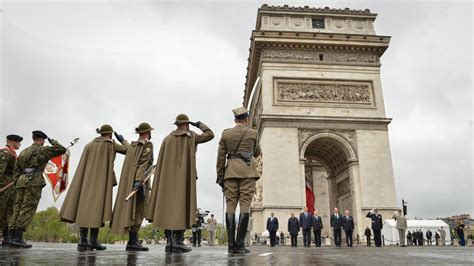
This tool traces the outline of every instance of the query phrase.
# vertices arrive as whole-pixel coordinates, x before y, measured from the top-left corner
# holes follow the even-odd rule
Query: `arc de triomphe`
[[[392,120],[386,117],[380,77],[380,58],[389,45],[390,37],[375,35],[374,24],[377,14],[362,10],[299,7],[276,7],[264,5],[258,10],[256,28],[252,33],[243,104],[250,107],[253,126],[259,131],[262,150],[262,177],[257,183],[257,191],[252,204],[253,233],[265,232],[266,218],[273,212],[280,218],[280,228],[285,232],[288,217],[292,211],[297,216],[306,204],[305,184],[307,180],[312,186],[315,197],[315,205],[324,221],[324,235],[331,235],[329,217],[332,207],[337,206],[340,210],[349,209],[354,217],[356,225],[354,236],[358,233],[363,239],[363,231],[370,222],[364,215],[371,209],[377,206],[385,218],[391,216],[397,205],[388,133],[388,125]]]

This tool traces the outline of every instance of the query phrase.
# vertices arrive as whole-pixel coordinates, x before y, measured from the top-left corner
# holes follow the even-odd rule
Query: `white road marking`
[[[274,253],[270,252],[268,253],[263,253],[258,256],[268,256]]]

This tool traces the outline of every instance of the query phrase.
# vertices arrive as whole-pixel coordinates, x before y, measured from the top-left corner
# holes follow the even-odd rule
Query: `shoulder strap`
[[[248,126],[247,128],[242,135],[239,141],[237,146],[236,147],[234,151],[234,155],[237,153],[238,149],[239,148],[242,141],[244,137],[249,129]]]

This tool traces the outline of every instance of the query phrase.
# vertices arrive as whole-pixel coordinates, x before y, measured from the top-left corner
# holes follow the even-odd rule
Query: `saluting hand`
[[[125,140],[123,136],[124,135],[121,135],[116,132],[114,132],[114,134],[117,140],[121,143]]]
[[[199,121],[195,122],[190,122],[191,125],[195,127],[199,128],[199,127],[201,123],[202,122]]]

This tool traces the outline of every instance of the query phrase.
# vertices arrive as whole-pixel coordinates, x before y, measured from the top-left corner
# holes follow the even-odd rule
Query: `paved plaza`
[[[0,248],[0,265],[69,265],[73,264],[80,265],[105,264],[110,265],[143,265],[147,264],[154,265],[168,264],[189,265],[249,265],[268,264],[291,265],[316,264],[358,264],[371,265],[394,264],[470,264],[474,264],[474,247],[430,247],[426,246],[401,248],[397,247],[370,248],[366,247],[342,248],[338,249],[333,247],[309,248],[300,247],[296,249],[286,247],[251,246],[252,253],[245,255],[228,255],[224,246],[193,248],[192,253],[165,255],[164,245],[149,245],[150,251],[141,253],[124,251],[124,245],[108,245],[106,251],[90,251],[80,253],[76,251],[76,244],[51,244],[41,243],[28,250]]]

